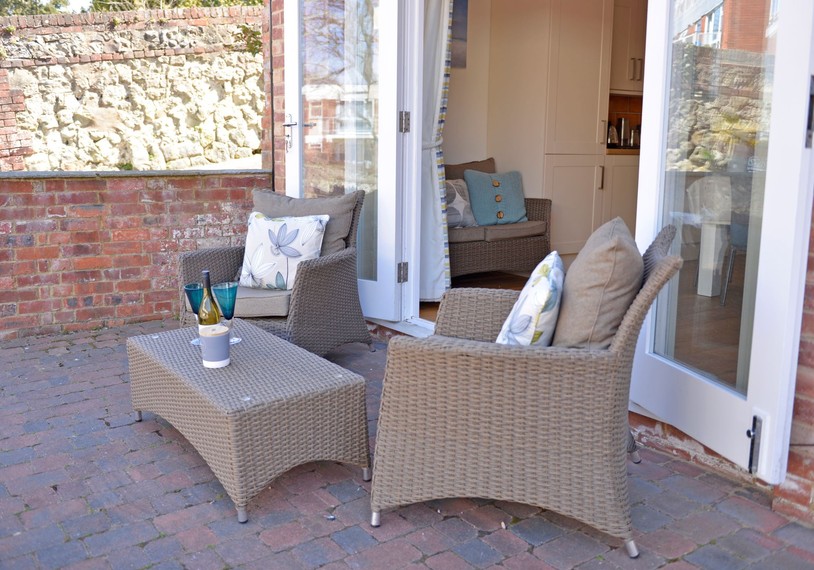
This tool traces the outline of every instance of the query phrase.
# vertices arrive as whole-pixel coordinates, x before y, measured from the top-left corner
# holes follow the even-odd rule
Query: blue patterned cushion
[[[495,341],[500,344],[550,346],[554,335],[559,312],[564,275],[564,267],[558,252],[554,251],[544,258],[533,271]]]
[[[463,175],[468,188],[472,210],[478,225],[489,225],[513,223],[527,221],[521,175],[516,171],[492,174],[479,172],[474,170],[466,170]]]
[[[293,288],[298,264],[302,261],[319,257],[326,225],[329,219],[329,215],[317,215],[297,217],[282,217],[270,218],[259,212],[252,212],[249,216],[244,260],[239,279],[240,285],[246,287],[289,290]]]

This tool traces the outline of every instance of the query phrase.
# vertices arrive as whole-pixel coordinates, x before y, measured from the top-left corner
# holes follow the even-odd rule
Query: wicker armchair
[[[449,290],[441,304],[434,336],[424,339],[396,337],[389,344],[374,460],[374,473],[371,493],[372,525],[378,527],[383,509],[434,499],[457,497],[477,497],[531,504],[569,516],[625,541],[629,556],[638,556],[632,533],[626,469],[629,388],[633,355],[643,319],[662,287],[681,268],[681,258],[666,255],[676,230],[671,226],[662,231],[644,255],[644,284],[627,311],[609,349],[597,350],[551,347],[539,348],[499,345],[493,342],[517,297],[518,291],[464,288]]]
[[[362,342],[372,346],[372,339],[363,315],[358,294],[356,240],[359,221],[365,193],[357,190],[350,227],[343,250],[300,263],[292,290],[288,299],[288,310],[285,316],[257,316],[250,319],[252,324],[320,356],[345,343]],[[194,324],[195,318],[188,308],[183,289],[185,283],[199,281],[203,269],[210,269],[212,283],[234,280],[242,265],[244,256],[244,246],[232,246],[204,249],[182,253],[179,257],[179,284],[182,326]],[[238,293],[238,310],[241,303],[241,287]]]

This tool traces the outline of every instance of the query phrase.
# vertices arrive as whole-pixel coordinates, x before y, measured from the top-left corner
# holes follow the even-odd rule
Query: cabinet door
[[[643,90],[643,84],[647,5],[645,0],[615,0],[614,4],[611,60],[610,91],[615,92],[640,94]]]
[[[613,0],[553,0],[551,4],[551,17],[545,154],[604,154],[607,132],[607,120]]]
[[[602,222],[604,192],[603,188],[604,176],[604,155],[546,155],[544,167],[544,197],[552,199],[551,230],[552,249],[556,250],[562,255],[577,254],[590,235]]]
[[[606,156],[605,161],[605,187],[602,222],[608,221],[618,216],[622,218],[635,237],[639,160],[639,156]]]

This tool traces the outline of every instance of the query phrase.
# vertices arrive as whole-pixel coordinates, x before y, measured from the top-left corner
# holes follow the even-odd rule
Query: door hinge
[[[404,283],[408,281],[408,262],[400,262],[397,266],[397,283]]]
[[[410,132],[410,111],[399,111],[399,120],[398,131],[401,133],[406,133]]]
[[[758,469],[760,447],[760,443],[762,432],[762,425],[763,421],[761,417],[757,416],[753,416],[752,427],[746,431],[746,436],[751,440],[748,467],[750,473],[755,474]]]

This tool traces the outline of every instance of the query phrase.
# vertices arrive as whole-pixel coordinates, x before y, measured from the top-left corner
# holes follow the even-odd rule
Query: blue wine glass
[[[195,316],[196,321],[197,323],[197,315],[200,304],[203,297],[203,287],[202,283],[189,283],[184,286],[184,290],[192,312]],[[200,339],[196,337],[190,343],[196,346],[200,344]]]
[[[232,281],[215,284],[212,289],[220,309],[226,325],[230,330],[230,344],[238,344],[242,339],[233,335],[232,329],[232,320],[234,315],[238,285],[238,281]]]

